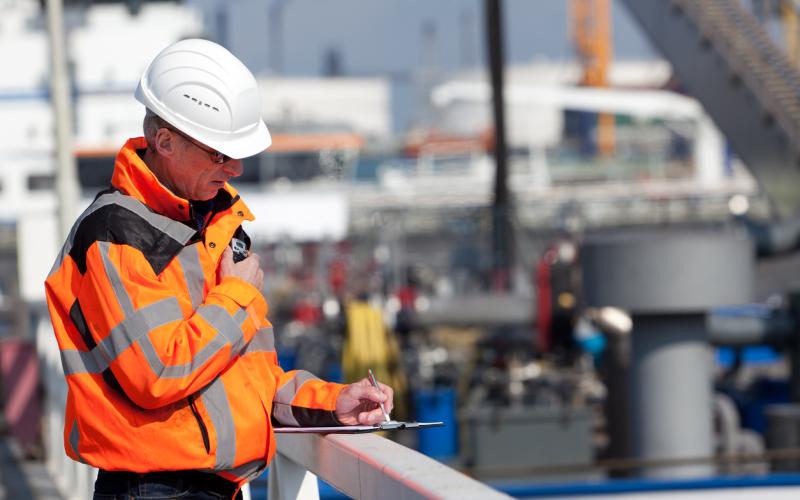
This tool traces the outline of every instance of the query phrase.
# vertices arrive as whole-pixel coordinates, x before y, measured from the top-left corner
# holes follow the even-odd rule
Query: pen
[[[377,382],[371,369],[370,367],[368,370],[369,378],[373,386],[380,391],[380,388]],[[391,420],[388,414],[385,409],[383,402],[379,403],[381,409],[384,415],[385,419],[386,422],[390,422]]]

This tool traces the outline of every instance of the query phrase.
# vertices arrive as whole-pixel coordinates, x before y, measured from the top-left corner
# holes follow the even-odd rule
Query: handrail
[[[506,499],[510,497],[427,456],[374,434],[278,434],[277,455],[271,466],[271,478],[278,478],[280,493],[275,495],[276,489],[270,489],[270,500],[300,498],[303,488],[302,474],[309,470],[348,496],[355,498],[429,498],[465,500],[472,499]]]

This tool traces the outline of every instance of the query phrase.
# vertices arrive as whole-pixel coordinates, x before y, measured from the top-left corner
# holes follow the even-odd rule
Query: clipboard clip
[[[382,422],[376,425],[382,430],[386,430],[401,429],[406,427],[406,422],[401,422],[390,420],[391,421]]]

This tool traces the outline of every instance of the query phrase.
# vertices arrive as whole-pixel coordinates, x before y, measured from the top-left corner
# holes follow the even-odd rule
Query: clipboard
[[[366,425],[344,426],[299,427],[276,427],[272,430],[277,433],[320,433],[324,434],[333,433],[347,434],[366,433],[390,430],[415,429],[445,426],[444,422],[418,422],[390,421],[370,426]]]

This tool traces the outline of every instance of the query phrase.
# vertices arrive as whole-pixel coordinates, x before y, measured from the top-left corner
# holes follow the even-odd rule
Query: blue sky
[[[256,72],[271,72],[275,57],[268,31],[270,14],[279,3],[283,5],[283,30],[282,73],[294,75],[321,75],[325,55],[331,48],[338,50],[346,74],[404,74],[433,59],[445,71],[485,62],[483,0],[191,0],[204,8],[211,35],[221,34],[223,42]],[[517,63],[541,59],[572,59],[573,53],[567,30],[568,0],[505,0],[503,4],[505,23],[506,60]],[[654,51],[619,1],[613,1],[615,56],[620,59],[654,58]],[[434,50],[424,50],[423,29],[425,25],[434,27],[433,42],[426,44]],[[221,10],[226,10],[227,22],[218,15]],[[221,33],[218,28],[221,22],[226,26]]]

